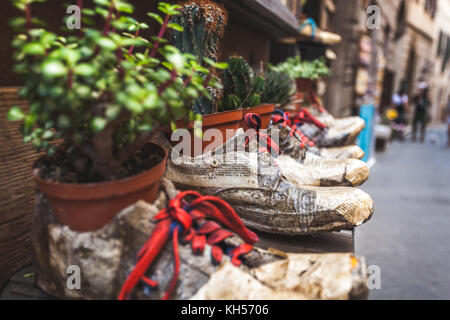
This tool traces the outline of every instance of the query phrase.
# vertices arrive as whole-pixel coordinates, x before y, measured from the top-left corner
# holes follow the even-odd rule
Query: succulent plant
[[[206,61],[217,63],[219,56],[219,40],[223,37],[228,17],[226,10],[220,5],[214,2],[206,0],[193,0],[183,3],[179,9],[180,14],[172,18],[171,22],[182,27],[182,29],[172,31],[171,36],[172,43],[182,52],[194,55],[199,65],[204,66]],[[202,114],[208,114],[217,112],[217,103],[222,97],[222,90],[218,88],[208,87],[208,90],[212,99],[207,99],[203,97],[196,100],[194,106],[194,112]]]
[[[279,104],[282,106],[286,105],[289,101],[291,96],[295,93],[295,87],[293,81],[286,73],[269,70],[264,75],[265,82],[264,87],[261,98],[262,103],[268,103]]]
[[[224,96],[219,105],[219,110],[222,111],[232,110],[244,108],[250,108],[261,104],[261,94],[264,88],[264,78],[260,76],[255,76],[253,71],[246,61],[242,57],[234,56],[228,59],[228,68],[222,71],[222,79],[224,87]]]
[[[171,28],[180,29],[178,25],[168,23],[171,16],[179,15],[178,6],[160,2],[158,8],[161,14],[149,13],[150,17],[161,24],[160,36],[146,39],[139,36],[139,30],[149,27],[144,23],[140,23],[131,17],[133,6],[124,0],[94,0],[94,10],[86,8],[82,10],[83,17],[100,16],[105,25],[99,30],[86,24],[82,29],[60,35],[36,26],[32,14],[32,4],[43,0],[14,0],[14,5],[23,12],[23,17],[15,18],[12,23],[18,33],[13,42],[15,50],[15,71],[23,75],[25,85],[19,94],[30,102],[30,110],[26,113],[18,107],[12,107],[7,118],[12,121],[23,121],[22,128],[25,143],[30,143],[38,150],[45,150],[49,154],[55,153],[58,147],[57,142],[63,140],[63,148],[59,149],[72,164],[76,171],[103,180],[111,180],[121,175],[125,165],[139,152],[153,134],[172,124],[178,119],[195,116],[189,109],[194,100],[202,96],[209,96],[206,87],[217,84],[208,68],[201,67],[190,55],[184,54],[172,45],[166,44],[163,38],[165,31]]]

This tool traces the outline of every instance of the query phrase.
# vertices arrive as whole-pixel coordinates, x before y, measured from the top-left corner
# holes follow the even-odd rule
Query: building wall
[[[221,42],[221,60],[225,60],[232,55],[238,55],[244,57],[254,69],[258,68],[261,61],[267,63],[270,56],[270,48],[271,40],[265,35],[261,33],[243,28],[240,26],[229,22],[224,37]]]
[[[431,93],[433,103],[431,111],[431,116],[433,124],[437,124],[446,119],[445,115],[447,102],[450,100],[450,61],[443,67],[447,44],[443,47],[438,55],[439,38],[441,33],[450,41],[450,0],[440,0],[436,17],[436,23],[434,33],[434,43],[430,55],[433,61],[434,61],[433,74],[430,81]]]
[[[406,7],[406,30],[402,36],[394,44],[395,53],[393,57],[395,75],[395,86],[396,90],[400,90],[401,84],[405,79],[408,86],[408,92],[411,98],[416,93],[419,80],[429,80],[432,62],[432,58],[430,52],[432,48],[434,35],[434,27],[435,19],[433,19],[430,13],[425,11],[425,3],[427,0],[417,0],[413,1],[405,1]]]

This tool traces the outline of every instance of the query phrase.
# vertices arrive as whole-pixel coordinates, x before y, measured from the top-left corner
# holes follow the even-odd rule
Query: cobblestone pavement
[[[356,230],[356,252],[366,257],[368,265],[378,265],[381,271],[381,290],[371,290],[370,299],[450,299],[450,148],[446,147],[446,132],[443,126],[428,131],[426,144],[414,143],[407,139],[405,143],[395,142],[389,145],[386,153],[377,155],[377,162],[372,170],[370,180],[361,188],[373,196],[375,203],[375,213],[371,221]]]

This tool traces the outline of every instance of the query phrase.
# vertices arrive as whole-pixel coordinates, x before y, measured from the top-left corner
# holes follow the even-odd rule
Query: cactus
[[[197,62],[204,67],[204,58],[217,62],[219,55],[219,40],[223,37],[228,17],[226,10],[220,5],[214,2],[207,0],[192,0],[184,3],[179,10],[181,14],[173,17],[171,22],[176,23],[182,27],[184,31],[173,31],[171,35],[171,41],[179,50],[185,53],[189,53],[197,57]],[[222,91],[216,88],[208,87],[212,100],[204,98],[197,100],[194,105],[194,112],[202,114],[209,114],[217,111],[217,105],[222,96]]]
[[[222,111],[253,107],[261,104],[261,93],[263,92],[265,80],[262,76],[255,77],[253,71],[246,61],[241,57],[235,57],[237,56],[228,58],[228,68],[223,71],[222,78],[224,89],[224,98],[219,105],[219,110]]]
[[[286,105],[289,101],[291,96],[295,93],[295,89],[294,84],[291,78],[286,73],[282,72],[271,71],[267,71],[264,75],[265,81],[261,99],[263,103],[270,103],[279,104],[282,106]]]

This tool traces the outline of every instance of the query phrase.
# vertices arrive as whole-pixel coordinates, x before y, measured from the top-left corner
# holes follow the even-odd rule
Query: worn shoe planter
[[[154,167],[139,174],[123,179],[115,181],[99,183],[82,183],[84,184],[51,182],[43,179],[40,175],[39,160],[35,164],[32,174],[37,186],[46,196],[53,212],[56,218],[61,224],[66,225],[72,230],[81,232],[92,231],[99,229],[112,220],[117,213],[140,200],[143,200],[149,203],[153,203],[159,191],[160,185],[160,181],[165,171],[167,158],[167,154],[164,149],[157,145],[149,143],[148,147],[155,154],[159,155],[161,160]]]
[[[272,116],[273,113],[275,109],[275,105],[273,104],[265,104],[256,107],[244,109],[243,112],[243,118],[244,119],[246,114],[250,113],[254,113],[260,115],[262,122],[261,130],[262,129],[267,129],[270,123]],[[249,129],[244,120],[243,119],[239,125],[245,130]]]

